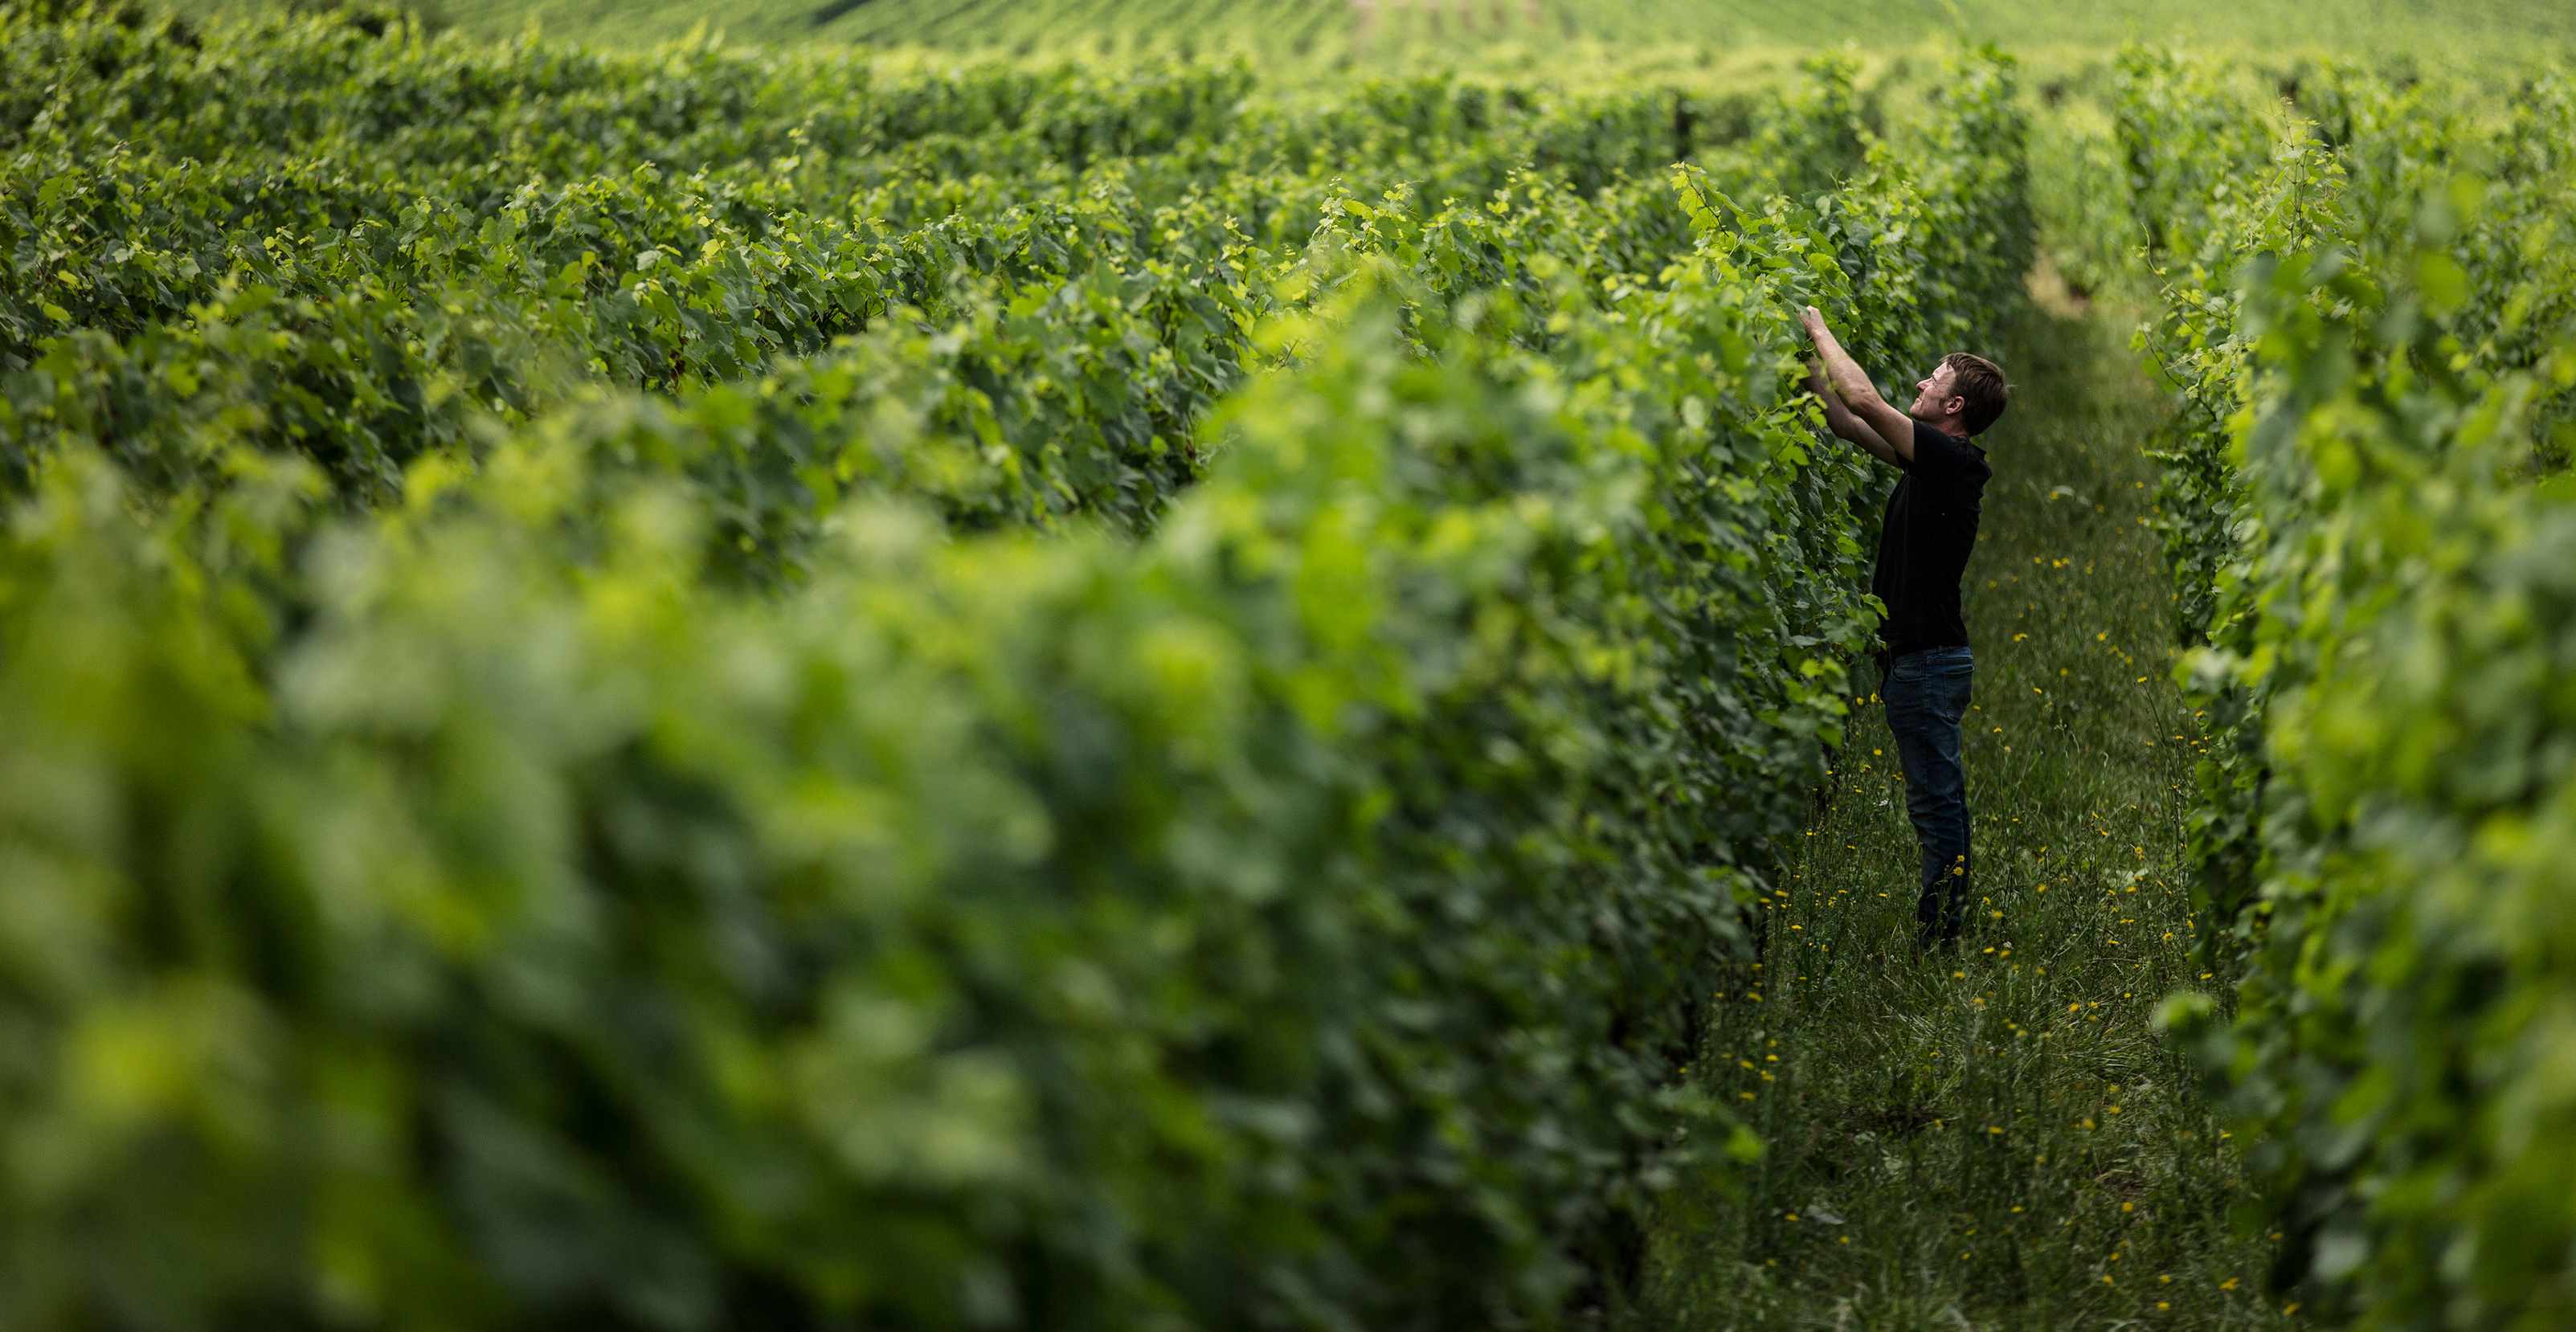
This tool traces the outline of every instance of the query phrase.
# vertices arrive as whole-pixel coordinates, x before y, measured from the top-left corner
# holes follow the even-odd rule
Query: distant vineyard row
[[[1955,0],[1932,6],[1872,0],[1821,0],[1794,6],[1747,0],[742,0],[717,8],[696,0],[288,0],[312,9],[341,5],[385,16],[405,14],[498,41],[535,28],[549,38],[638,47],[706,32],[734,42],[851,44],[1016,57],[1121,60],[1247,56],[1293,77],[1332,80],[1359,71],[1466,63],[1532,76],[1618,83],[1643,70],[1695,79],[1751,63],[1778,68],[1799,53],[1850,45],[1920,65],[1944,43],[2009,42],[2018,49],[2101,50],[2153,33],[2138,11],[2024,0]],[[2489,67],[2497,55],[2523,56],[2576,41],[2576,14],[2522,0],[2457,0],[2419,12],[2361,0],[2173,0],[2143,18],[2178,37],[2266,56],[2320,48]],[[165,0],[195,16],[262,15],[278,8],[276,0]]]

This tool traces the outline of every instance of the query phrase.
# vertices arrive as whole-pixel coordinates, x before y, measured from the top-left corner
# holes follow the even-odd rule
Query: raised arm
[[[1820,371],[1812,365],[1804,386],[1820,400],[1824,408],[1829,429],[1838,437],[1860,445],[1874,455],[1892,464],[1899,462],[1896,453],[1874,430],[1856,416],[1835,396]]]
[[[1826,380],[1834,396],[1858,421],[1871,429],[1896,455],[1893,460],[1909,466],[1913,457],[1913,423],[1909,415],[1885,402],[1870,380],[1839,343],[1815,307],[1808,306],[1801,319],[1816,348]]]

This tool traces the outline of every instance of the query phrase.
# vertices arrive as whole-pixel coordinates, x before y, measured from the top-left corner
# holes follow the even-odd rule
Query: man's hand
[[[1832,391],[1817,360],[1811,357],[1808,362],[1809,371],[1803,383],[1805,389],[1819,399],[1824,411],[1827,425],[1834,435],[1860,445],[1870,453],[1892,464],[1899,463],[1897,454],[1869,425],[1854,415]]]
[[[1799,319],[1815,349],[1810,364],[1827,385],[1831,397],[1858,411],[1863,399],[1877,396],[1867,378],[1851,360],[1829,328],[1818,308],[1810,305],[1803,308]],[[1827,392],[1819,392],[1820,397],[1828,396]]]
[[[1901,465],[1911,464],[1913,424],[1908,416],[1884,401],[1863,371],[1834,337],[1816,306],[1806,306],[1800,319],[1814,346],[1829,393],[1817,394],[1827,402],[1829,423],[1834,420],[1834,408],[1842,408],[1884,446],[1881,456]],[[1836,433],[1852,436],[1838,428]]]

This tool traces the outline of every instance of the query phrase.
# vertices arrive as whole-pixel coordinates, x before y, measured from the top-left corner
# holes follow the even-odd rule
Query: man
[[[1961,755],[1961,723],[1970,701],[1973,664],[1961,608],[1960,582],[1977,534],[1982,490],[1992,474],[1983,449],[1970,441],[2001,416],[2011,393],[2000,367],[1971,353],[1953,353],[1917,385],[1917,397],[1905,412],[1888,405],[1811,306],[1801,316],[1821,363],[1806,384],[1823,402],[1832,432],[1863,447],[1903,472],[1887,501],[1871,589],[1888,607],[1877,655],[1880,689],[1906,781],[1908,811],[1921,848],[1922,878],[1917,904],[1917,949],[1956,949],[1970,892],[1970,828]]]

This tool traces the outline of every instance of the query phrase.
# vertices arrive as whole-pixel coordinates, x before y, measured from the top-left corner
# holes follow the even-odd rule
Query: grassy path
[[[2112,318],[2036,316],[2005,343],[2017,400],[1989,447],[1996,469],[1965,591],[1978,668],[1965,748],[1978,875],[1970,941],[1958,960],[1914,961],[1908,948],[1917,856],[1882,710],[1873,697],[1860,711],[1828,805],[1797,849],[1778,897],[1764,906],[1768,953],[1715,1000],[1714,1039],[1693,1075],[1755,1122],[1770,1149],[1737,1198],[1700,1184],[1678,1190],[1654,1239],[1641,1326],[1684,1328],[2248,1328],[2298,1325],[2260,1291],[2269,1240],[2237,1236],[2226,1215],[2239,1190],[2234,1152],[2150,1024],[2158,999],[2177,989],[2218,983],[2193,965],[2182,853],[2193,756],[2186,709],[2169,680],[2168,588],[2148,515],[2153,467],[2137,450],[2164,410]]]

